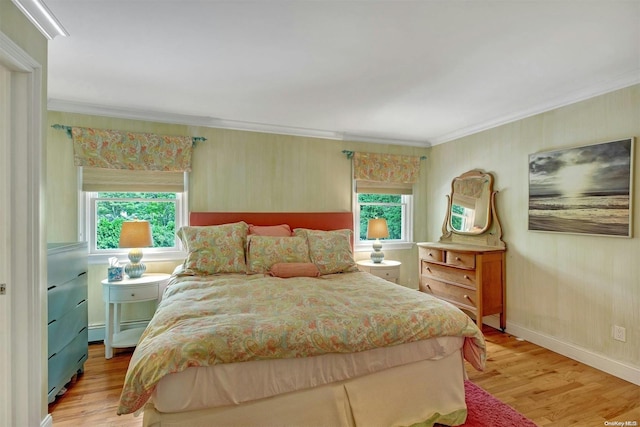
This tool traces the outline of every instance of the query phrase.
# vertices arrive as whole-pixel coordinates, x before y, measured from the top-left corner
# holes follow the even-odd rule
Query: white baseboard
[[[105,329],[104,325],[97,324],[99,325],[90,325],[88,329],[88,342],[103,342],[105,334]],[[124,330],[138,328],[142,328],[146,327],[149,321],[147,320],[142,320],[140,321],[136,321],[122,322],[121,326],[121,330]]]
[[[51,415],[52,414],[47,414],[47,415],[42,421],[40,425],[40,427],[53,427],[53,419]]]
[[[631,365],[615,360],[603,355],[595,353],[590,350],[562,341],[554,337],[535,331],[526,328],[516,323],[511,322],[507,322],[506,332],[540,346],[602,371],[637,385],[640,385],[640,367]],[[483,319],[484,323],[499,330],[499,321],[497,316],[489,316]]]

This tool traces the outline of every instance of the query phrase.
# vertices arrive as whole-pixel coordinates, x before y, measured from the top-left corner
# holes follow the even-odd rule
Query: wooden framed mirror
[[[448,225],[452,232],[456,233],[476,235],[486,232],[491,223],[491,198],[493,191],[493,179],[492,175],[476,170],[472,170],[452,180],[452,189],[449,199],[448,214],[449,218]]]
[[[493,175],[478,169],[474,169],[453,178],[451,185],[451,192],[447,197],[448,201],[446,214],[442,229],[443,235],[440,240],[447,242],[457,242],[493,246],[504,247],[501,237],[502,233],[495,206],[495,196],[497,192],[493,188],[494,180]]]

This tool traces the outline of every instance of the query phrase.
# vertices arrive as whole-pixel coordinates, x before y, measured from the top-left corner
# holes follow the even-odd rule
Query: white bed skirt
[[[262,426],[313,427],[339,427],[356,426],[371,427],[410,426],[415,424],[430,426],[437,422],[447,425],[462,425],[466,418],[466,411],[464,387],[465,370],[461,351],[456,351],[448,356],[437,360],[425,360],[391,368],[375,373],[313,388],[240,404],[187,412],[162,413],[156,410],[151,402],[144,407],[144,427],[210,427],[214,426],[235,427]]]

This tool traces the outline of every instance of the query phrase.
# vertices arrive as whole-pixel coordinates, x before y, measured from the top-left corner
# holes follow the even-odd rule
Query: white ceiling
[[[442,143],[477,131],[640,82],[640,1],[599,0],[511,1],[380,1],[366,0],[338,1],[46,0],[47,5],[71,36],[57,37],[49,43],[48,85],[50,109],[198,125],[425,146]]]

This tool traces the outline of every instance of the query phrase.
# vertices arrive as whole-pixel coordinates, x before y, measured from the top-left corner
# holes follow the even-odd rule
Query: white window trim
[[[410,196],[406,202],[405,207],[405,213],[403,229],[406,238],[399,240],[382,240],[383,250],[403,250],[412,249],[414,245],[413,238],[413,196]],[[368,240],[360,241],[358,237],[359,236],[360,212],[358,199],[358,195],[354,190],[353,194],[354,230],[354,252],[371,252],[374,240]]]
[[[78,241],[88,241],[89,250],[88,259],[88,264],[108,264],[109,258],[116,257],[121,264],[128,262],[128,249],[101,250],[98,254],[93,248],[95,244],[90,237],[93,228],[89,220],[94,214],[91,199],[92,192],[85,192],[81,190],[82,174],[82,170],[78,167],[78,181],[79,185],[78,190]],[[178,239],[177,248],[166,249],[160,248],[145,248],[143,251],[143,262],[157,262],[183,260],[188,255],[183,249]],[[176,232],[181,226],[188,225],[188,190],[181,193],[177,193],[176,212]],[[188,188],[188,174],[185,174],[185,189]]]

